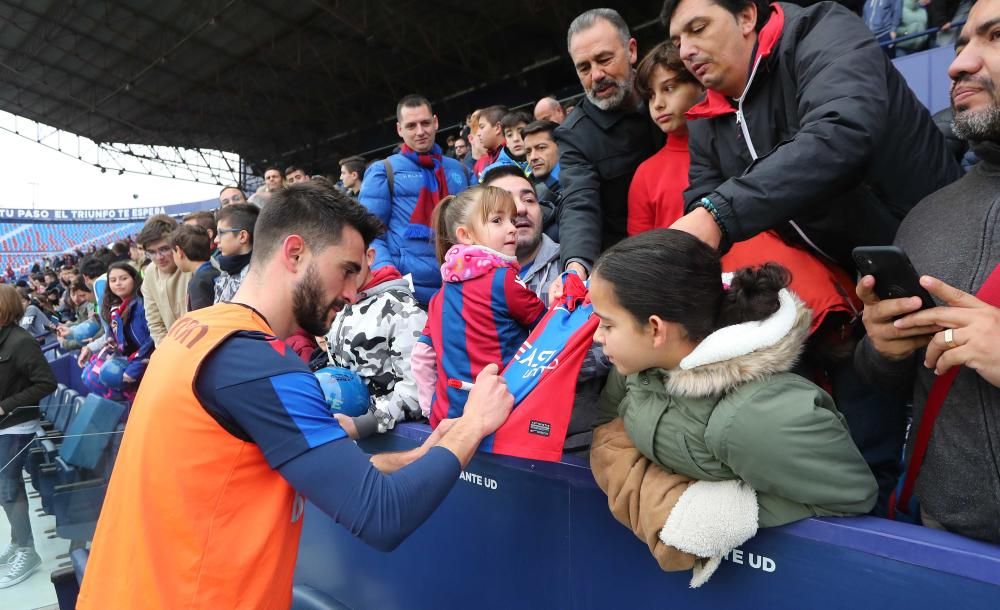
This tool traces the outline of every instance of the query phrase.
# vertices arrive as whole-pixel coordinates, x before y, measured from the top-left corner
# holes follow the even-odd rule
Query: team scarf
[[[431,228],[431,223],[433,212],[438,202],[449,195],[441,148],[435,143],[429,153],[418,153],[405,144],[401,148],[401,154],[421,168],[423,180],[415,207],[404,235],[408,238],[425,239],[431,239],[434,234]]]
[[[503,425],[493,434],[485,438],[479,447],[481,451],[543,461],[560,461],[574,403],[576,382],[584,360],[593,343],[593,335],[599,322],[593,311],[586,284],[574,273],[564,273],[564,293],[535,328],[502,373],[515,402],[514,408]]]
[[[128,323],[129,308],[134,298],[134,294],[124,298],[120,304],[112,308],[110,315],[109,327],[111,328],[114,341],[116,345],[116,349],[123,355],[126,348],[127,336],[125,328]],[[135,355],[135,351],[132,355],[126,357],[130,362]]]

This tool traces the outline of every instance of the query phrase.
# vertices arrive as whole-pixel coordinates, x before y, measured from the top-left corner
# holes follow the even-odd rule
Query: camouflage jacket
[[[366,436],[377,429],[380,434],[393,428],[397,421],[420,418],[417,387],[410,370],[410,354],[426,323],[427,315],[418,305],[408,277],[381,282],[359,294],[356,303],[348,305],[336,315],[330,332],[327,336],[330,365],[347,368],[356,372],[368,387],[373,399],[372,408],[368,415],[354,420],[361,437]]]
[[[246,264],[237,274],[230,274],[223,270],[220,270],[220,274],[215,280],[214,290],[215,294],[214,303],[228,302],[232,300],[249,270],[250,265]]]

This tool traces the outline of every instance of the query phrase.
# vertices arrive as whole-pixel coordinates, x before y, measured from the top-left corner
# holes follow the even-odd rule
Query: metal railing
[[[940,27],[934,27],[924,31],[899,37],[893,40],[888,40],[878,43],[883,47],[888,47],[897,45],[902,42],[905,42],[931,36],[936,34],[942,31]],[[959,30],[967,22],[963,20],[951,24],[948,30],[943,30],[948,32],[955,30]]]

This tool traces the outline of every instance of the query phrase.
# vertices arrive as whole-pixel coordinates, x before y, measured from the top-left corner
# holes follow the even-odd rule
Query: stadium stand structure
[[[99,3],[45,1],[0,6],[0,46],[18,58],[18,69],[4,74],[10,85],[0,93],[0,109],[102,143],[129,145],[151,144],[236,152],[260,176],[268,165],[336,169],[339,159],[396,144],[394,105],[405,94],[418,92],[430,98],[443,127],[458,125],[472,109],[491,104],[522,105],[524,90],[563,97],[580,91],[566,48],[566,28],[574,17],[595,4],[584,0],[513,0],[502,7],[450,1],[432,3],[389,1],[271,3],[255,0],[196,3],[168,0],[155,3],[133,0],[111,0]],[[621,12],[643,49],[649,49],[663,37],[656,18],[663,3],[658,0],[606,3]],[[529,42],[524,53],[497,51]],[[46,32],[46,44],[38,44],[38,32]]]
[[[82,223],[78,224],[34,223],[0,223],[0,270],[5,270],[9,264],[17,273],[23,273],[33,264],[44,258],[93,245],[104,246],[137,233],[142,227],[142,222],[116,223]]]

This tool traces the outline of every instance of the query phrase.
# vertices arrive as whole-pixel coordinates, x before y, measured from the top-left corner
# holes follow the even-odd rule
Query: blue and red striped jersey
[[[561,457],[574,404],[575,392],[570,389],[575,387],[584,360],[593,343],[593,336],[599,321],[594,315],[587,285],[574,273],[563,273],[564,293],[534,330],[502,373],[514,398],[514,409],[500,428],[481,442],[480,451],[547,461],[558,461]]]
[[[546,310],[541,300],[518,279],[516,268],[499,267],[474,278],[458,282],[446,282],[430,301],[427,324],[420,340],[433,346],[437,362],[437,378],[430,421],[433,428],[443,419],[461,416],[468,394],[467,390],[450,386],[448,382],[473,382],[480,371],[488,364],[495,363],[502,369],[514,357],[531,330],[544,317]]]

